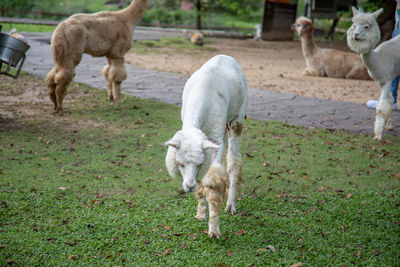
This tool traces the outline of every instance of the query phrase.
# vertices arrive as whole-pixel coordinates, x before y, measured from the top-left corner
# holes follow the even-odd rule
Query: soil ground
[[[205,49],[198,50],[185,48],[179,49],[166,47],[149,49],[144,53],[133,52],[126,55],[127,62],[142,68],[185,74],[189,76],[210,58],[218,54],[226,54],[234,57],[242,68],[245,74],[250,88],[264,89],[277,92],[282,92],[305,96],[364,104],[371,99],[378,99],[380,92],[378,85],[373,81],[352,80],[323,77],[311,77],[305,76],[301,73],[305,67],[305,61],[302,55],[300,41],[279,42],[214,38],[209,43],[205,44]],[[349,52],[344,41],[328,41],[316,43],[319,47],[332,48]]]

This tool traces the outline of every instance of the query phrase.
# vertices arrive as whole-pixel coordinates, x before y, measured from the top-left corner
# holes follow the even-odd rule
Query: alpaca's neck
[[[128,23],[130,25],[134,25],[139,22],[139,21],[142,17],[146,9],[148,0],[132,0],[131,4],[126,8],[120,11],[121,20],[122,19]]]
[[[379,54],[374,50],[370,50],[369,52],[363,53],[361,55],[362,60],[364,64],[368,69],[368,71],[371,76],[380,86],[382,89],[383,83],[387,82],[388,78],[388,74],[386,70],[386,68],[391,64],[388,62],[384,62],[386,61],[382,60],[381,55]]]
[[[372,51],[374,50],[370,50],[370,51],[366,53],[362,53],[361,56],[363,62],[367,68],[371,70],[374,69],[374,65],[375,67],[374,61],[376,64],[376,59],[377,61],[376,54]]]
[[[302,43],[302,48],[303,54],[305,57],[310,56],[314,54],[317,47],[314,41],[311,32],[311,34],[303,36],[301,36],[301,41],[302,39],[301,45]]]

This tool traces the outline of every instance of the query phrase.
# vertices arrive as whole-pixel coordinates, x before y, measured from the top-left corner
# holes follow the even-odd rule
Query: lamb
[[[113,12],[107,11],[90,14],[76,14],[59,24],[54,31],[51,40],[51,48],[55,65],[46,78],[49,96],[53,103],[56,112],[63,111],[62,101],[66,94],[67,88],[75,75],[75,67],[80,63],[83,53],[89,54],[95,57],[106,57],[108,63],[103,70],[103,74],[107,82],[107,96],[109,100],[120,101],[120,88],[121,82],[125,80],[127,75],[124,65],[124,55],[130,50],[132,42],[134,28],[143,15],[147,6],[147,0],[134,0],[128,7],[122,10]]]
[[[241,179],[242,160],[239,150],[244,119],[247,106],[247,83],[243,72],[238,64],[232,57],[224,55],[217,55],[208,61],[197,71],[191,76],[185,85],[182,97],[181,119],[183,123],[182,127],[165,145],[169,146],[166,158],[166,166],[171,177],[183,177],[183,187],[186,192],[195,192],[198,203],[196,219],[202,220],[206,219],[207,201],[209,208],[209,228],[208,233],[209,237],[220,238],[219,221],[219,214],[224,197],[228,194],[226,210],[236,214],[236,204],[235,199]],[[222,164],[225,146],[228,154],[226,156],[226,169]]]
[[[378,84],[381,90],[381,95],[376,110],[376,116],[374,128],[374,140],[382,140],[382,133],[385,126],[390,129],[391,125],[392,106],[394,101],[393,97],[390,92],[391,83],[394,78],[400,75],[400,36],[384,42],[377,47],[381,37],[380,31],[376,19],[384,9],[380,9],[372,13],[364,13],[353,7],[352,10],[353,12],[352,25],[347,32],[347,45],[354,51],[361,54],[362,61],[368,69],[369,74]]]
[[[356,79],[365,80],[369,80],[370,78],[367,70],[363,64],[359,55],[353,53],[349,53],[333,49],[327,49],[318,47],[315,43],[313,37],[314,28],[311,20],[305,17],[299,17],[292,26],[292,30],[295,30],[299,35],[301,39],[302,50],[307,66],[303,71],[303,75],[310,76],[324,76],[336,78]]]

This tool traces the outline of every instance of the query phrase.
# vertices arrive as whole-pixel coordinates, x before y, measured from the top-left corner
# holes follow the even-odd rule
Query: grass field
[[[45,90],[44,80],[24,74],[16,80],[0,77],[0,265],[12,264],[19,266],[47,265],[52,266],[102,266],[106,265],[149,266],[287,266],[295,264],[306,266],[400,266],[400,137],[385,136],[385,142],[374,142],[371,136],[329,130],[300,128],[280,122],[246,120],[241,149],[244,165],[244,179],[237,204],[239,213],[235,216],[222,212],[220,220],[222,237],[218,240],[207,238],[207,223],[194,219],[196,204],[193,195],[182,194],[181,181],[168,177],[164,162],[167,148],[160,144],[167,140],[181,127],[179,107],[124,95],[122,103],[114,104],[105,100],[105,92],[80,84],[71,86],[69,96],[76,96],[64,104],[69,112],[62,114],[53,114],[49,102],[19,101],[28,86]]]

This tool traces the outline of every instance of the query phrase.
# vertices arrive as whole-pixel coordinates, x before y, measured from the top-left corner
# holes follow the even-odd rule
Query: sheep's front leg
[[[198,202],[197,213],[195,217],[196,218],[200,220],[204,220],[206,218],[207,208],[207,202],[205,197],[204,196],[204,189],[202,185],[199,185],[196,192],[196,196],[195,197]]]
[[[228,140],[227,163],[227,170],[229,177],[230,184],[227,203],[225,210],[234,214],[236,213],[236,197],[238,193],[238,187],[240,184],[242,178],[241,174],[242,166],[242,162],[241,155],[239,151],[241,139],[241,135],[243,124],[238,122],[232,126],[227,124],[228,136]]]
[[[390,126],[391,123],[392,107],[394,101],[392,96],[390,92],[389,93],[390,87],[390,83],[383,83],[381,86],[381,90],[382,90],[380,98],[378,104],[376,108],[376,117],[374,127],[374,140],[382,140],[382,134],[385,127],[386,126]]]
[[[209,237],[214,237],[219,238],[221,234],[220,235],[219,222],[219,214],[226,191],[229,186],[229,180],[228,175],[225,169],[221,164],[217,163],[213,163],[204,177],[202,181],[203,188],[203,194],[206,198],[209,205],[209,220],[208,224],[209,228],[208,233]]]

